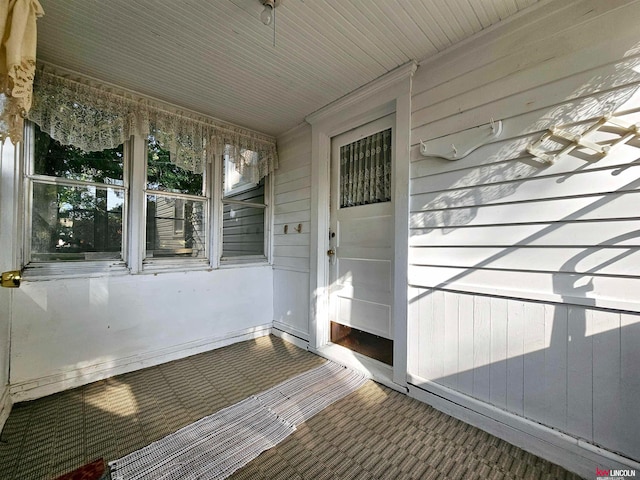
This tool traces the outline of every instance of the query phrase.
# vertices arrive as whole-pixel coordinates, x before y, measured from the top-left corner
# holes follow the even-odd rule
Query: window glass
[[[205,191],[205,175],[192,172],[172,163],[170,152],[150,135],[148,142],[147,164],[146,227],[146,258],[193,258],[206,259],[208,202],[204,195]]]
[[[33,261],[97,260],[102,259],[121,259],[124,197],[124,192],[108,188],[68,186],[37,183],[33,185],[33,210],[31,256]]]
[[[257,163],[257,153],[249,150],[243,150],[240,155],[244,158],[238,160],[244,163],[245,169],[241,175],[236,161],[232,161],[228,154],[224,159],[223,197],[222,258],[227,259],[235,257],[265,256],[265,215],[266,211],[265,196],[265,178],[257,182],[253,181],[255,174],[249,166]]]
[[[387,129],[356,141],[350,144],[340,147],[340,208],[345,208],[374,203],[391,201],[391,150],[392,129]]]
[[[223,191],[225,197],[232,197],[237,194],[247,190],[256,188],[260,183],[254,179],[254,171],[250,166],[257,164],[258,157],[258,153],[248,150],[241,150],[239,162],[240,160],[245,166],[244,174],[240,172],[236,162],[232,160],[229,155],[225,155],[224,160],[224,172]]]
[[[147,189],[161,191],[194,195],[203,195],[203,175],[198,173],[194,173],[171,163],[170,152],[162,147],[153,137],[149,137],[148,146],[147,173]]]
[[[122,146],[115,149],[109,149],[97,152],[85,152],[75,146],[63,145],[53,139],[47,134],[41,131],[38,126],[34,124],[34,174],[90,182],[101,183],[123,186],[124,170],[124,159]]]
[[[146,258],[181,257],[206,258],[206,252],[205,201],[201,201],[148,194],[147,198],[146,247]]]
[[[121,260],[123,256],[123,213],[125,208],[126,192],[124,185],[124,158],[122,146],[98,152],[85,152],[76,147],[60,144],[33,124],[33,145],[32,172],[28,175],[31,191],[31,223],[30,258],[32,262],[46,262],[90,260]]]
[[[264,246],[265,242],[264,229],[264,221],[265,209],[237,204],[225,204],[223,210],[223,249],[222,253],[223,257],[227,257],[253,255],[264,255]]]

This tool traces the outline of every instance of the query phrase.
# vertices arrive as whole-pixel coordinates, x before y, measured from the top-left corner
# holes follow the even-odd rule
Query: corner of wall
[[[6,421],[10,415],[13,404],[11,400],[9,389],[9,385],[4,385],[3,388],[2,394],[0,394],[0,433],[4,426]]]

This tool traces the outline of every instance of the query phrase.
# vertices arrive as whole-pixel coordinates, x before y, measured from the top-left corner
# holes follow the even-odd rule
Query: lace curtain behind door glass
[[[387,129],[341,147],[340,152],[340,207],[342,208],[373,203],[391,201],[391,129]]]

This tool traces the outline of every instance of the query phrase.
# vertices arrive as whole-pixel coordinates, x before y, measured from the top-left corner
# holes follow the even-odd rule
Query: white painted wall
[[[15,230],[19,227],[17,212],[17,206],[14,202],[15,189],[17,188],[16,173],[18,166],[16,155],[16,150],[8,139],[0,147],[0,272],[18,269],[16,256],[17,250]],[[8,388],[9,380],[10,364],[9,360],[10,352],[11,306],[11,301],[13,289],[0,288],[0,431],[9,414],[11,407],[11,401]]]
[[[311,126],[304,124],[288,132],[278,139],[279,167],[274,174],[274,224],[273,251],[274,327],[305,341],[309,341],[309,313],[310,231],[311,159]],[[295,231],[300,224],[301,232]]]
[[[11,292],[3,288],[0,292],[0,429],[8,416],[8,408],[11,407],[7,405],[8,399],[4,397],[8,394],[9,372],[10,332],[10,300]]]
[[[600,161],[578,154],[560,158],[552,167],[533,160],[524,148],[556,123],[580,132],[610,110],[630,121],[640,122],[640,75],[639,2],[588,0],[546,3],[531,16],[523,16],[420,66],[413,83],[409,283],[410,382],[436,394],[441,386],[636,460],[640,459],[640,418],[635,401],[640,395],[640,221],[637,204],[640,197],[640,140],[621,146]],[[488,123],[491,118],[505,122],[501,138],[454,162],[420,156],[419,143]],[[606,142],[608,133],[595,138]]]
[[[218,270],[68,279],[24,282],[21,288],[14,291],[12,311],[11,390],[14,398],[19,400],[40,396],[116,374],[190,355],[254,336],[268,334],[273,316],[272,270],[269,265],[240,268],[227,268]]]

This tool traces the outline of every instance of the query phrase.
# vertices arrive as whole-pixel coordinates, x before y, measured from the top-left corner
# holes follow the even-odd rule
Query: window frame
[[[216,161],[216,177],[222,180],[214,182],[216,186],[214,193],[218,200],[217,217],[217,252],[216,256],[219,268],[231,267],[240,265],[244,266],[272,264],[272,241],[273,219],[271,208],[273,197],[273,188],[272,175],[265,175],[264,180],[264,204],[232,199],[227,196],[236,195],[251,190],[259,185],[252,182],[247,182],[238,187],[226,191],[226,182],[225,169],[227,164],[232,163],[228,154],[224,153],[220,162]],[[264,209],[264,234],[263,255],[223,256],[223,234],[224,226],[223,221],[225,204],[235,204]]]
[[[230,155],[224,153],[223,158],[223,176],[224,180],[222,200],[227,198],[244,192],[250,190],[259,186],[259,183],[257,183],[246,181],[241,182],[238,186],[230,187],[228,183],[228,178],[225,171],[233,165],[235,173],[238,173],[235,167],[235,163],[230,160]]]
[[[123,184],[119,185],[49,176],[35,173],[35,132],[34,123],[25,120],[23,135],[23,140],[20,154],[21,174],[23,178],[22,197],[22,210],[24,214],[21,264],[26,278],[36,277],[41,278],[82,275],[101,274],[108,272],[114,274],[128,274],[127,261],[128,256],[130,177],[130,154],[128,142],[123,143]],[[33,212],[33,197],[35,184],[41,184],[103,188],[110,188],[123,191],[122,226],[122,234],[120,259],[57,261],[42,261],[34,262],[32,258]]]
[[[17,235],[21,246],[19,258],[25,280],[33,281],[83,277],[98,277],[134,274],[154,274],[160,272],[174,272],[198,270],[208,270],[272,264],[273,252],[272,232],[274,219],[271,207],[273,203],[273,175],[267,175],[264,179],[264,205],[250,202],[240,202],[246,205],[264,208],[264,255],[222,257],[223,227],[223,209],[225,203],[233,203],[233,199],[225,199],[223,180],[224,156],[216,156],[215,162],[206,162],[203,174],[203,196],[176,193],[147,189],[147,136],[134,134],[123,143],[123,186],[63,179],[60,184],[93,185],[100,188],[116,188],[124,191],[124,201],[122,213],[122,247],[120,260],[92,260],[33,262],[31,256],[33,205],[33,183],[42,180],[38,177],[55,178],[33,174],[35,163],[34,123],[25,121],[24,139],[18,147],[19,164],[17,173],[21,180],[17,195],[18,208],[23,214],[19,222]],[[148,194],[166,195],[178,198],[189,197],[205,203],[203,217],[206,223],[205,258],[146,258],[146,200]],[[251,183],[241,186],[245,192],[256,185]],[[234,194],[243,192],[233,190]]]
[[[144,144],[144,162],[142,190],[143,202],[142,211],[138,212],[141,217],[141,262],[142,271],[151,272],[181,270],[195,270],[211,268],[212,224],[214,220],[211,214],[212,210],[211,179],[211,167],[207,161],[202,174],[203,178],[202,195],[187,194],[161,190],[149,189],[148,184],[148,150],[149,146],[148,139],[140,137]],[[185,257],[147,257],[147,199],[149,195],[161,196],[184,200],[192,200],[204,203],[203,214],[205,225],[203,230],[206,232],[205,251],[204,257],[195,258]]]

